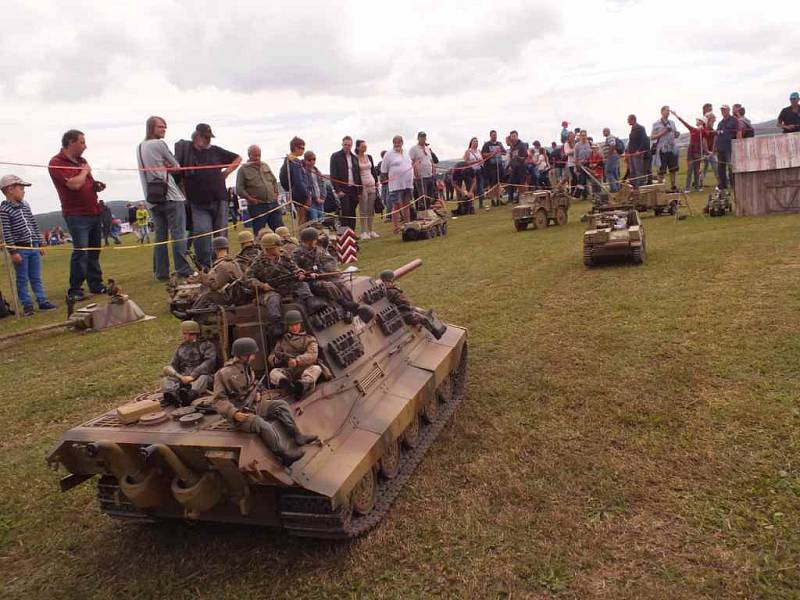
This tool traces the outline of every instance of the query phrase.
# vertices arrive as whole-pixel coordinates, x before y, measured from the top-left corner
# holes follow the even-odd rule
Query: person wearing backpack
[[[604,173],[605,179],[609,186],[609,191],[613,193],[618,192],[620,188],[619,181],[619,157],[625,152],[625,146],[621,139],[611,134],[609,127],[602,129],[605,141],[602,147],[605,161]]]

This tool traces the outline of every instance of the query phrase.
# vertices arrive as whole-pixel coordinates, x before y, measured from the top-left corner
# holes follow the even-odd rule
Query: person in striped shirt
[[[41,277],[41,264],[40,259],[45,253],[42,243],[42,236],[28,204],[24,201],[25,187],[32,185],[15,175],[7,175],[0,178],[0,189],[6,198],[0,205],[0,224],[2,224],[3,239],[8,246],[7,250],[14,265],[16,276],[17,294],[23,308],[23,316],[30,316],[34,314],[33,302],[27,287],[31,287],[41,311],[50,311],[58,308],[47,299]]]

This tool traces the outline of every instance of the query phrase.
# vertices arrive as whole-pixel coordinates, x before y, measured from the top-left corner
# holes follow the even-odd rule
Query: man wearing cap
[[[183,167],[205,167],[197,169],[190,169],[182,172],[182,180],[187,199],[191,210],[193,235],[201,236],[194,240],[194,247],[199,264],[207,268],[211,263],[211,239],[213,235],[225,235],[228,215],[228,193],[225,183],[227,176],[237,168],[241,162],[241,156],[210,143],[214,135],[209,124],[199,123],[192,135],[191,144],[176,145],[176,156]]]
[[[424,209],[428,210],[437,197],[436,190],[434,164],[438,163],[438,159],[433,152],[427,142],[427,137],[425,131],[420,131],[417,136],[418,143],[409,149],[408,155],[412,163],[414,170],[414,174],[415,194],[418,200],[423,199]]]
[[[0,223],[2,227],[2,238],[5,244],[12,247],[7,248],[16,273],[17,294],[23,309],[23,316],[33,315],[34,311],[33,302],[29,293],[28,286],[32,289],[40,310],[45,311],[55,310],[56,306],[47,299],[41,277],[41,264],[40,257],[45,254],[41,233],[28,203],[24,201],[25,187],[32,185],[15,175],[5,175],[0,180],[0,189],[5,197],[0,206]]]
[[[278,201],[280,193],[278,182],[267,163],[261,161],[261,150],[259,146],[254,144],[248,148],[248,161],[241,165],[237,173],[236,186],[236,193],[247,201],[251,227],[254,232],[259,232],[266,224],[273,230],[283,225],[281,211],[278,207]]]
[[[323,373],[323,368],[318,362],[318,344],[315,337],[303,331],[302,316],[299,311],[289,310],[285,316],[286,332],[275,345],[272,352],[268,357],[268,364],[270,368],[269,377],[270,383],[299,399],[305,394],[314,390],[317,381]]]
[[[193,308],[201,308],[214,305],[224,306],[233,303],[233,297],[228,288],[234,282],[243,277],[243,272],[236,259],[229,254],[229,240],[225,237],[219,236],[212,239],[212,247],[215,258],[213,265],[207,272],[199,274],[200,281],[210,290],[198,298]]]
[[[352,151],[353,139],[349,135],[342,138],[342,149],[332,154],[330,158],[330,174],[335,194],[339,200],[341,207],[341,225],[356,231],[356,210],[361,192],[361,177],[357,158]]]
[[[262,400],[258,384],[251,366],[259,349],[254,339],[245,337],[235,340],[231,349],[232,358],[215,374],[213,389],[213,408],[239,430],[257,434],[267,446],[286,467],[304,456],[304,450],[298,447],[317,441],[317,436],[301,434],[289,405],[283,400]],[[281,424],[282,428],[274,427],[275,420]],[[292,447],[291,440],[297,447]]]
[[[199,340],[201,330],[199,324],[191,319],[181,323],[182,342],[176,349],[168,366],[164,368],[164,376],[162,383],[163,404],[179,406],[185,406],[208,390],[212,382],[212,378],[217,366],[217,354],[214,344],[207,340]]]
[[[717,128],[717,132],[714,149],[716,153],[718,164],[718,172],[719,188],[723,190],[728,189],[730,180],[731,184],[733,183],[731,158],[732,140],[736,138],[739,127],[739,122],[731,113],[730,105],[724,104],[720,107],[722,117]]]
[[[259,248],[255,244],[255,237],[252,231],[246,229],[238,232],[238,240],[240,244],[240,250],[235,258],[243,272],[251,265],[260,252]]]
[[[800,131],[800,93],[796,92],[792,92],[789,97],[790,105],[782,109],[778,117],[778,126],[782,129],[783,133],[792,133]]]
[[[70,280],[68,294],[70,298],[80,301],[84,299],[83,282],[87,282],[91,293],[100,294],[106,292],[99,260],[101,239],[100,208],[98,202],[98,192],[105,190],[105,184],[93,179],[90,165],[82,156],[87,146],[84,133],[78,130],[72,129],[63,134],[61,142],[62,150],[50,160],[48,170],[59,197],[63,214],[72,238],[73,250],[70,262]]]

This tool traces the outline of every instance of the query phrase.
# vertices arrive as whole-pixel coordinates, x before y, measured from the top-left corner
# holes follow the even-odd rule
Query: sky
[[[324,171],[345,134],[366,140],[371,154],[390,148],[392,135],[402,134],[408,149],[422,129],[440,159],[461,157],[472,135],[485,142],[490,129],[498,129],[502,140],[514,128],[525,142],[556,140],[563,119],[599,138],[603,126],[627,136],[626,116],[634,112],[646,126],[659,118],[659,108],[667,103],[689,122],[700,115],[701,104],[743,103],[752,122],[773,119],[799,86],[800,13],[780,1],[726,2],[603,0],[559,2],[377,1],[276,1],[108,2],[29,0],[1,0],[3,8],[3,51],[0,55],[0,162],[45,164],[59,151],[62,132],[74,127],[85,132],[93,175],[107,184],[103,199],[140,201],[143,193],[136,173],[116,170],[136,167],[135,153],[147,117],[154,114],[166,118],[168,144],[188,138],[198,121],[212,124],[216,144],[245,156],[247,147],[255,142],[276,174],[293,135],[303,137]],[[45,169],[0,164],[0,174],[16,173],[34,184],[26,196],[36,213],[59,209],[58,199]]]

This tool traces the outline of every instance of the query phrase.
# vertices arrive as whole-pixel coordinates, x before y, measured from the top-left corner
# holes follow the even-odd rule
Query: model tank
[[[569,195],[560,190],[551,191],[547,190],[524,192],[520,195],[520,203],[512,208],[512,217],[517,231],[523,231],[528,228],[528,224],[533,224],[534,229],[545,229],[551,223],[558,225],[565,225],[568,220],[568,212],[570,205]]]
[[[415,220],[407,223],[404,223],[401,236],[403,241],[413,241],[446,235],[447,231],[447,217],[431,209],[417,211]]]
[[[644,262],[646,255],[645,231],[638,214],[633,206],[626,209],[607,209],[592,213],[588,217],[588,222],[583,241],[583,259],[585,265],[591,267],[597,263],[598,259],[609,258],[620,258],[629,259],[636,264],[640,264]]]
[[[52,467],[64,466],[69,474],[60,481],[64,491],[96,476],[100,510],[113,517],[142,523],[171,519],[245,523],[276,527],[299,537],[348,538],[360,535],[380,521],[462,399],[465,386],[467,358],[467,331],[451,324],[438,341],[427,330],[406,324],[399,310],[387,300],[383,283],[361,275],[351,278],[353,297],[371,305],[377,316],[367,325],[357,317],[346,323],[338,307],[331,306],[310,316],[303,313],[305,329],[318,337],[321,358],[333,373],[329,380],[320,382],[312,393],[291,404],[299,429],[319,436],[320,444],[305,446],[305,455],[287,469],[255,435],[234,430],[221,416],[191,407],[160,407],[160,392],[142,394],[135,401],[92,419],[62,435],[46,459]],[[265,346],[269,343],[256,306],[248,305],[195,315],[207,337],[215,341],[222,357],[227,357],[232,342],[238,337],[253,337],[261,348],[254,367],[263,374]],[[418,259],[394,272],[399,278],[421,264]],[[283,302],[283,311],[303,309],[293,302]],[[265,398],[281,397],[282,391],[267,389]]]

